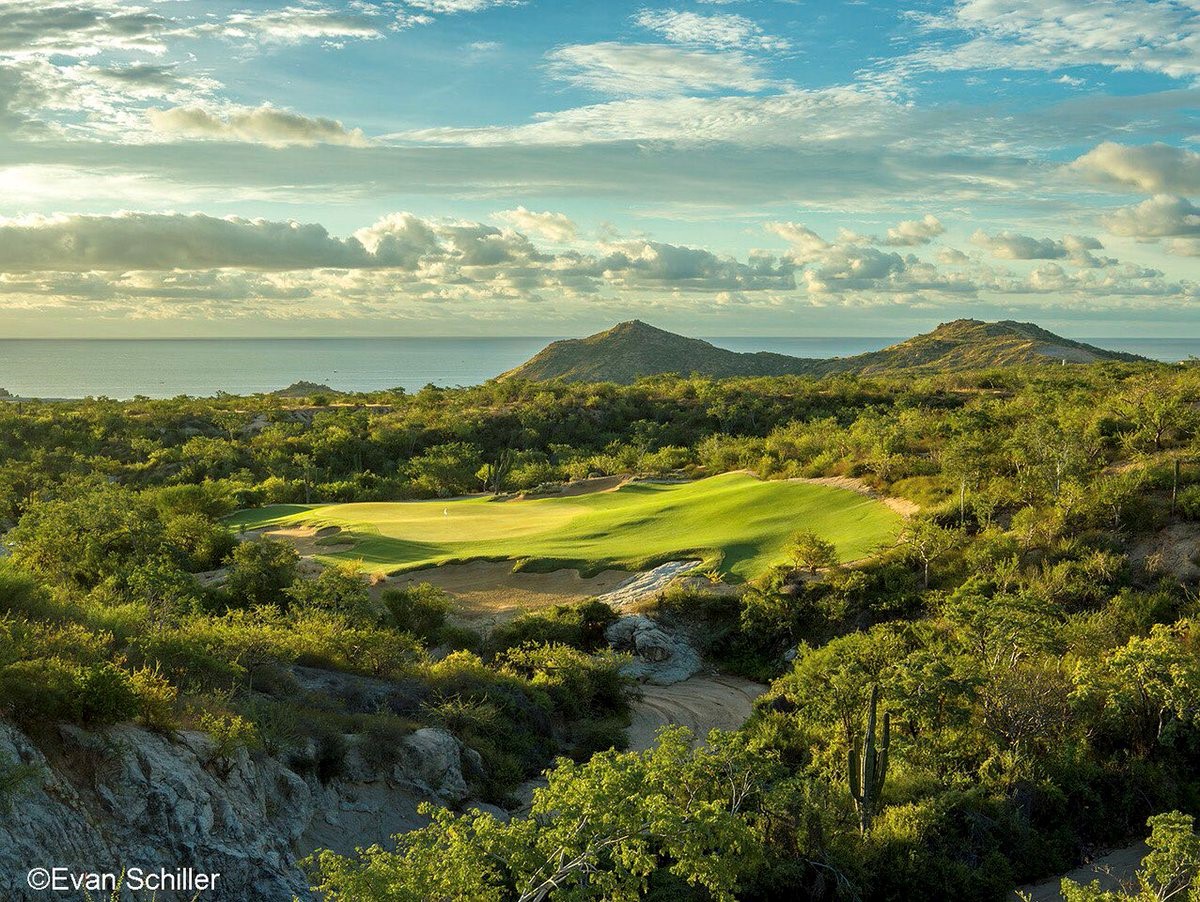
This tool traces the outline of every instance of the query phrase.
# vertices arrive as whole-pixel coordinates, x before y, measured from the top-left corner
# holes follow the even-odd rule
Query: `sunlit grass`
[[[475,559],[513,560],[519,567],[541,570],[574,567],[588,574],[609,568],[640,570],[665,561],[693,557],[737,579],[751,579],[786,559],[788,537],[800,530],[814,531],[834,544],[843,562],[864,557],[895,536],[900,518],[884,505],[862,494],[829,486],[761,480],[747,474],[732,473],[684,484],[633,483],[614,491],[573,497],[499,501],[483,498],[437,501],[274,506],[239,513],[231,519],[234,527],[251,529],[269,525],[337,526],[353,545],[318,557],[328,560],[355,560],[371,572],[391,573],[445,563]]]

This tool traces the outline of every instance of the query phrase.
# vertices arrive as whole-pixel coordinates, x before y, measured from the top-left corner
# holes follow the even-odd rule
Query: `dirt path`
[[[732,730],[741,726],[751,713],[753,701],[766,690],[766,686],[738,677],[724,674],[700,673],[682,682],[667,686],[643,685],[643,699],[634,705],[631,725],[628,730],[629,746],[631,750],[643,750],[653,746],[657,732],[663,726],[676,724],[688,727],[696,736],[703,738],[712,728]]]
[[[1064,877],[1085,885],[1097,879],[1104,890],[1116,890],[1133,881],[1142,859],[1150,851],[1143,841],[1126,848],[1115,850],[1096,859],[1092,862],[1057,878],[1036,885],[1023,887],[1013,894],[1012,899],[1026,898],[1034,902],[1060,902],[1063,898],[1060,889],[1061,881]]]

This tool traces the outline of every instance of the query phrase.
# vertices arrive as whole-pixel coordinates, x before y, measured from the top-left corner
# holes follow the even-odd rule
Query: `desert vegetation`
[[[502,382],[469,389],[355,396],[322,406],[270,397],[0,404],[0,509],[7,555],[0,565],[0,714],[39,737],[58,721],[96,726],[132,720],[167,734],[186,725],[208,731],[225,757],[244,749],[281,758],[322,780],[337,776],[350,735],[385,758],[398,738],[423,725],[440,725],[482,756],[482,798],[503,803],[518,784],[561,757],[527,816],[436,811],[431,825],[356,856],[315,855],[310,877],[328,899],[775,898],[785,892],[820,899],[1004,898],[1015,886],[1067,870],[1091,851],[1156,833],[1142,896],[1195,878],[1188,817],[1200,809],[1200,665],[1196,647],[1200,370],[1116,361],[1092,366],[993,370],[923,378],[648,379],[631,385]],[[706,480],[679,487],[647,486],[631,497],[655,500],[642,514],[670,531],[677,498],[708,483],[783,489],[720,511],[722,530],[770,523],[771,553],[737,549],[735,538],[642,551],[647,559],[686,547],[720,548],[710,589],[697,579],[643,607],[646,614],[685,628],[711,665],[771,684],[745,727],[696,745],[676,731],[648,751],[622,752],[631,691],[602,635],[614,612],[597,603],[533,611],[483,635],[454,622],[451,601],[429,586],[372,591],[358,564],[370,547],[341,548],[316,570],[287,544],[242,534],[233,512],[273,505],[402,504],[484,491],[479,500],[433,502],[432,511],[583,504],[555,491],[564,481],[607,473]],[[783,479],[841,477],[917,508],[865,559],[827,524],[804,514],[804,497],[871,499]],[[296,676],[312,670],[387,682],[398,702],[384,710],[329,709],[305,693]],[[739,555],[762,566],[732,573],[741,591],[722,590],[720,566]],[[605,565],[639,563],[625,551],[595,555]],[[532,552],[560,562],[570,555],[531,544]],[[546,500],[485,500],[522,491]],[[624,490],[590,497],[620,506]],[[31,778],[2,780],[11,797]]]

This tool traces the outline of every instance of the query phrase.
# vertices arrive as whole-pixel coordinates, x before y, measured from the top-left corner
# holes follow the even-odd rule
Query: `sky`
[[[1200,336],[1200,0],[1000,0],[819,2],[815,0],[292,0],[0,0],[0,337],[577,335],[635,317],[690,335],[908,335],[958,317],[1033,321],[1073,336]]]

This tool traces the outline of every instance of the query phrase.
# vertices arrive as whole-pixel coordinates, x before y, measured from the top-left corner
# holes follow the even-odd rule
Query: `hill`
[[[284,388],[268,393],[272,396],[282,398],[304,398],[316,395],[339,395],[344,394],[323,383],[316,383],[304,380],[300,380]]]
[[[718,348],[704,340],[684,337],[633,319],[586,338],[555,341],[524,364],[503,374],[500,378],[520,378],[538,381],[561,378],[571,381],[607,381],[630,383],[642,376],[660,373],[695,373],[716,378],[736,376],[788,375],[810,372],[823,361],[798,358],[768,352],[740,353]]]
[[[1116,360],[1131,362],[1146,360],[1135,355],[1110,351],[1060,336],[1032,324],[1012,321],[986,322],[962,318],[882,350],[843,358],[802,358],[768,352],[740,353],[720,348],[700,339],[688,338],[633,320],[588,337],[553,342],[525,363],[499,376],[503,379],[634,382],[639,377],[661,373],[697,374],[717,378],[736,376],[818,375],[843,372],[878,374],[902,371],[948,371],[1043,363],[1088,363]]]

